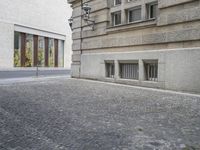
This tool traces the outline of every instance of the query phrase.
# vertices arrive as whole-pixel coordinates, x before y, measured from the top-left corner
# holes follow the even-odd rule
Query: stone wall
[[[105,81],[114,82],[133,85],[166,89],[180,91],[193,92],[200,93],[200,83],[199,81],[200,69],[199,65],[200,61],[200,48],[185,48],[183,49],[174,49],[166,50],[168,49],[156,50],[150,50],[146,52],[142,51],[130,52],[123,52],[103,53],[83,54],[81,58],[81,78],[88,78]],[[136,61],[139,63],[139,79],[135,80],[121,79],[119,73],[119,65],[120,61],[125,61],[123,60]],[[144,65],[145,60],[158,60],[158,82],[153,82],[147,81],[144,76],[145,72]],[[115,78],[106,78],[105,75],[106,74],[105,69],[105,61],[114,59],[115,63]]]
[[[74,77],[87,76],[87,78],[103,78],[103,76],[98,76],[100,72],[94,74],[93,69],[98,67],[103,69],[105,72],[105,63],[97,61],[103,57],[98,58],[99,54],[105,54],[109,53],[108,57],[112,57],[112,53],[115,57],[115,52],[120,53],[120,55],[126,55],[130,52],[132,57],[139,51],[145,58],[145,53],[157,50],[157,51],[162,50],[175,52],[187,48],[189,52],[191,48],[196,48],[200,47],[200,0],[158,0],[158,15],[156,20],[146,20],[146,4],[155,1],[153,0],[134,0],[130,2],[126,0],[122,0],[122,4],[117,6],[112,6],[112,0],[93,0],[83,1],[83,2],[88,2],[92,9],[90,18],[96,22],[93,32],[81,18],[82,11],[80,6],[82,1],[76,0],[72,2],[74,22],[73,23],[73,53],[72,76]],[[133,7],[137,6],[141,4],[142,12],[142,21],[135,23],[127,23],[125,15],[122,15],[122,24],[116,27],[111,26],[111,13],[121,10],[122,14],[126,14],[126,10]],[[154,85],[156,87],[179,90],[188,90],[179,86],[174,86],[168,78],[172,78],[174,75],[166,73],[171,71],[166,69],[163,74],[168,77],[163,80],[164,84],[160,86],[160,84]],[[190,79],[197,75],[200,75],[199,71],[196,72],[192,69],[187,72],[191,72],[186,84],[192,85]],[[182,53],[177,53],[179,60],[172,61],[174,66],[180,61],[184,61]],[[183,79],[183,76],[177,72],[173,72],[178,74],[174,80]],[[96,62],[100,65],[95,67],[90,69],[90,65],[94,65]],[[195,87],[187,86],[191,89],[195,90]],[[198,82],[196,88],[200,87]],[[95,58],[89,57],[89,54]],[[151,56],[151,52],[147,54]],[[195,63],[190,61],[191,64]],[[103,72],[104,77],[105,79],[105,74]],[[159,56],[159,53],[155,54]],[[184,68],[180,66],[182,70]]]

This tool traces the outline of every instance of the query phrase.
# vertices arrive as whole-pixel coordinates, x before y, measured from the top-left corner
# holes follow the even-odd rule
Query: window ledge
[[[158,81],[154,81],[144,80],[141,82],[145,83],[154,84],[158,84],[160,82]]]
[[[121,77],[117,79],[123,81],[128,81],[139,82],[139,79],[131,79],[121,78]]]
[[[116,7],[118,7],[122,5],[120,4],[115,4],[111,6],[111,8]]]
[[[157,22],[156,19],[149,19],[151,20],[139,21],[130,23],[118,25],[116,26],[111,26],[107,27],[107,32],[123,31],[131,30],[135,30],[139,29],[144,28],[155,26]]]
[[[116,24],[118,25],[114,25],[111,27],[118,27],[123,25],[121,24]]]

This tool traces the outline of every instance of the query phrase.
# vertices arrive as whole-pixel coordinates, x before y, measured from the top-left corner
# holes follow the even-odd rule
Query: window
[[[34,56],[33,51],[33,35],[29,34],[26,34],[26,41],[25,56],[25,67],[32,67],[33,65],[33,57],[34,59],[33,54]]]
[[[156,3],[149,3],[151,4],[147,4],[147,19],[155,19],[157,16],[158,4]]]
[[[138,64],[139,63],[120,63],[120,77],[124,79],[138,79],[139,75],[138,67],[139,69]]]
[[[141,20],[141,7],[136,7],[138,8],[129,9],[128,12],[128,21],[129,23],[139,21]]]
[[[14,67],[33,67],[37,65],[40,67],[45,67],[43,66],[50,67],[64,67],[64,42],[65,41],[56,39],[35,35],[19,32],[14,32],[14,49],[13,54]]]
[[[158,61],[156,60],[154,61],[145,61],[144,63],[146,76],[146,80],[151,81],[158,81]]]
[[[64,41],[63,40],[59,40],[58,47],[58,67],[64,67]]]
[[[48,63],[49,67],[54,67],[55,65],[55,52],[54,39],[49,38],[48,54],[49,58],[49,65]]]
[[[14,67],[20,67],[21,65],[21,36],[19,32],[14,32]]]
[[[121,4],[121,0],[114,0],[114,6],[119,5]]]
[[[114,65],[114,61],[112,62],[107,62],[105,63],[106,71],[106,77],[110,78],[114,78],[114,74],[115,70]]]
[[[113,26],[120,25],[121,23],[121,12],[116,12],[112,14],[112,20]]]
[[[44,67],[45,65],[45,42],[44,37],[39,36],[38,39],[38,66]]]

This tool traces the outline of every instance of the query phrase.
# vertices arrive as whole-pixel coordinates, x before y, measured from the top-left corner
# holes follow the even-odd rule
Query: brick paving
[[[3,150],[191,150],[196,150],[200,149],[200,96],[195,96],[165,92],[135,88],[133,87],[110,84],[73,79],[57,78],[53,79],[22,83],[10,84],[5,84],[0,86],[0,149]]]

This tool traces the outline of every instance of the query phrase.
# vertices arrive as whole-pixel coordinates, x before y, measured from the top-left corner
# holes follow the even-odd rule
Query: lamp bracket
[[[93,32],[94,31],[95,21],[88,19],[84,19],[90,27],[91,25],[92,27]]]

